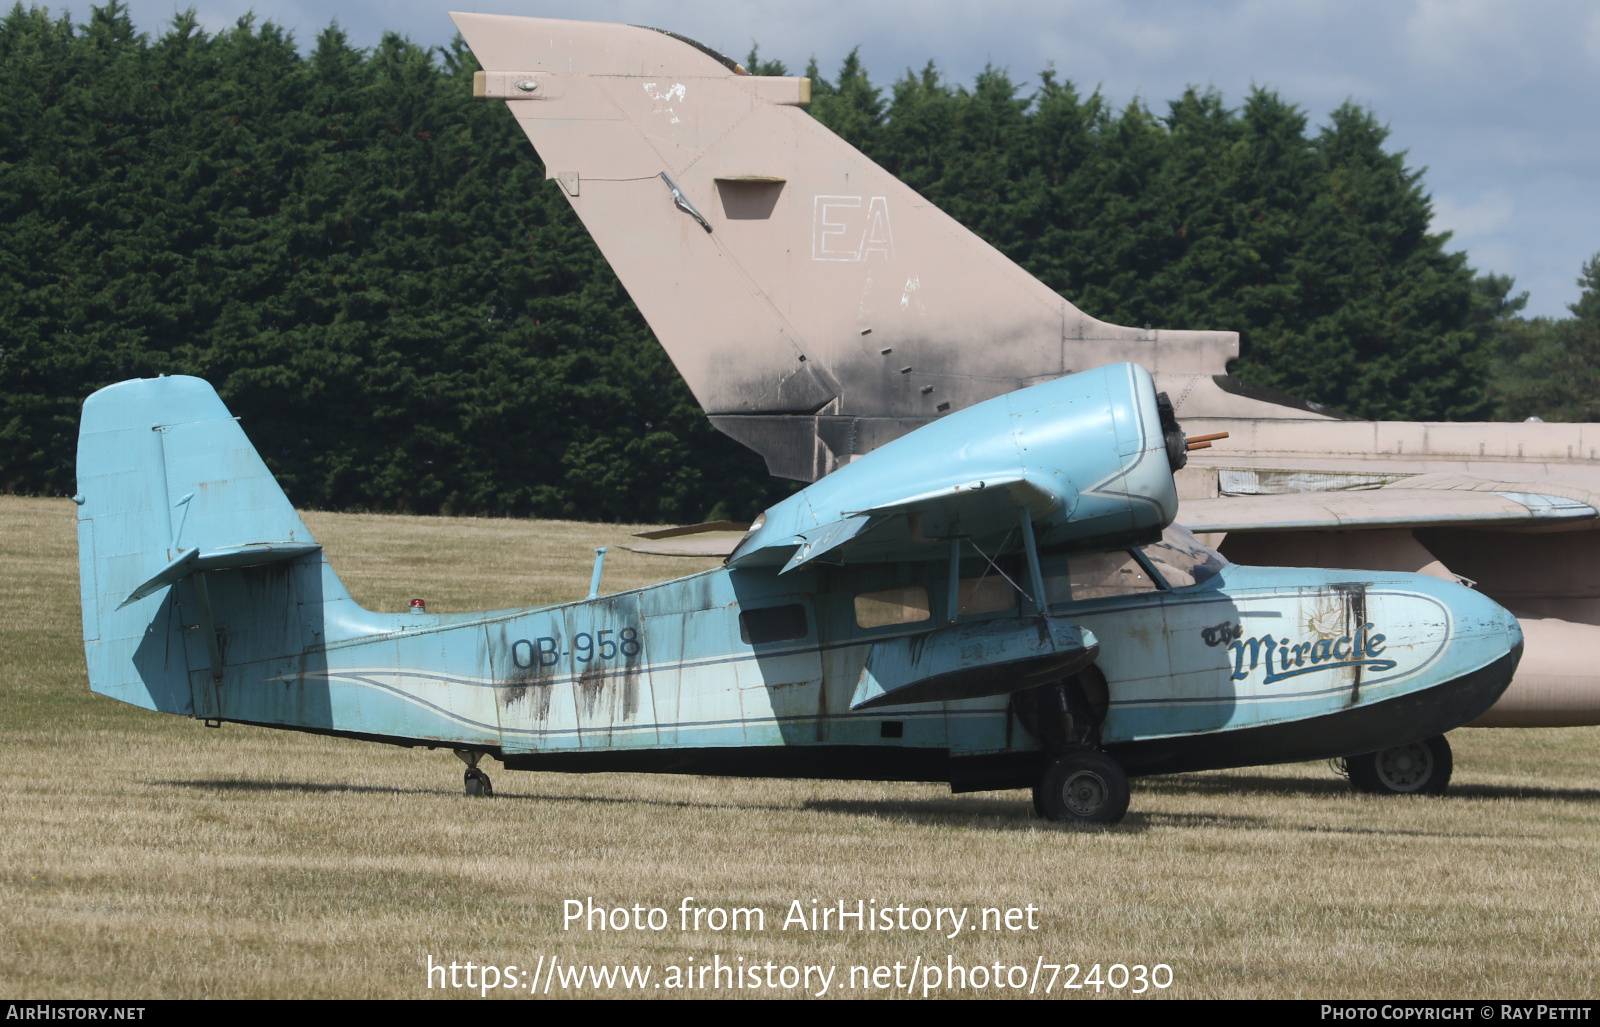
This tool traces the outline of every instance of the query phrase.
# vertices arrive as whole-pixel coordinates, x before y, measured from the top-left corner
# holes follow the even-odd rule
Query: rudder
[[[93,691],[151,709],[202,716],[212,715],[204,690],[192,687],[192,677],[220,679],[222,654],[206,591],[205,572],[316,560],[320,548],[235,420],[209,383],[191,376],[125,380],[100,390],[85,400],[80,426],[77,469],[80,578],[86,660]]]

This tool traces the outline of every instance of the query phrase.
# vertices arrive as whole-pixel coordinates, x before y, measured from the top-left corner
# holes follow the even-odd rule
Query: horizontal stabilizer
[[[1596,518],[1597,510],[1586,503],[1560,496],[1526,492],[1390,487],[1346,492],[1293,493],[1183,501],[1176,521],[1195,533],[1454,526],[1502,526],[1555,524]]]
[[[188,575],[202,571],[244,568],[291,560],[321,551],[321,545],[313,543],[258,543],[203,551],[195,547],[181,554],[155,575],[133,590],[117,609],[123,608],[175,583]]]
[[[851,710],[912,703],[962,700],[1018,691],[1074,674],[1091,664],[1100,650],[1094,634],[1078,625],[1058,618],[1027,621],[1038,626],[1037,632],[1018,631],[1017,619],[1004,618],[976,623],[952,625],[922,634],[886,639],[873,645],[851,700]]]

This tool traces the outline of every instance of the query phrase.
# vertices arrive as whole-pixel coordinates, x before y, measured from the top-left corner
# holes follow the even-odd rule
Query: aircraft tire
[[[464,786],[465,794],[470,797],[492,797],[493,793],[491,781],[487,774],[476,768],[469,768],[464,774]]]
[[[1352,788],[1363,793],[1386,795],[1443,795],[1447,789],[1453,768],[1453,758],[1449,742],[1441,735],[1415,743],[1347,757],[1346,764]]]
[[[1109,756],[1096,750],[1084,749],[1066,753],[1050,766],[1040,784],[1035,787],[1035,807],[1048,819],[1065,823],[1090,824],[1114,824],[1121,821],[1128,808],[1130,793],[1127,777],[1120,765]]]

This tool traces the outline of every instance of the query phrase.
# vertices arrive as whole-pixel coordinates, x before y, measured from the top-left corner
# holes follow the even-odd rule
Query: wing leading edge
[[[1520,490],[1503,484],[1493,489],[1416,487],[1403,482],[1380,488],[1349,491],[1302,492],[1183,501],[1177,521],[1195,533],[1225,533],[1296,530],[1336,530],[1462,526],[1554,526],[1595,519],[1600,512],[1586,502],[1564,496]]]
[[[871,452],[766,511],[730,556],[730,564],[780,565],[785,572],[817,559],[839,562],[936,558],[944,551],[935,543],[961,539],[995,552],[1036,536],[1040,545],[1129,542],[1153,539],[1172,519],[1177,508],[1169,433],[1182,430],[1165,422],[1149,373],[1135,364],[1118,364],[1079,373],[977,404]]]

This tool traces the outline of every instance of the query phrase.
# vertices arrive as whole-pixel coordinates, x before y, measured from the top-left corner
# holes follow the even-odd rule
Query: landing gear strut
[[[1034,806],[1042,817],[1060,822],[1083,824],[1114,824],[1120,822],[1127,810],[1130,794],[1126,774],[1113,758],[1097,750],[1081,749],[1064,753],[1046,772],[1044,778],[1034,789]]]
[[[1352,787],[1358,791],[1374,794],[1393,795],[1406,794],[1443,795],[1448,785],[1453,767],[1452,751],[1443,735],[1421,741],[1346,758],[1345,762]]]
[[[1047,749],[1061,753],[1033,790],[1033,808],[1040,817],[1065,823],[1115,824],[1126,814],[1130,796],[1126,774],[1116,761],[1099,750],[1100,730],[1109,706],[1109,691],[1105,675],[1093,665],[1069,678],[1013,693],[1011,706],[1021,725]]]
[[[471,750],[455,750],[455,754],[468,766],[464,774],[464,791],[468,797],[490,797],[494,794],[489,776],[476,766],[484,753]]]

